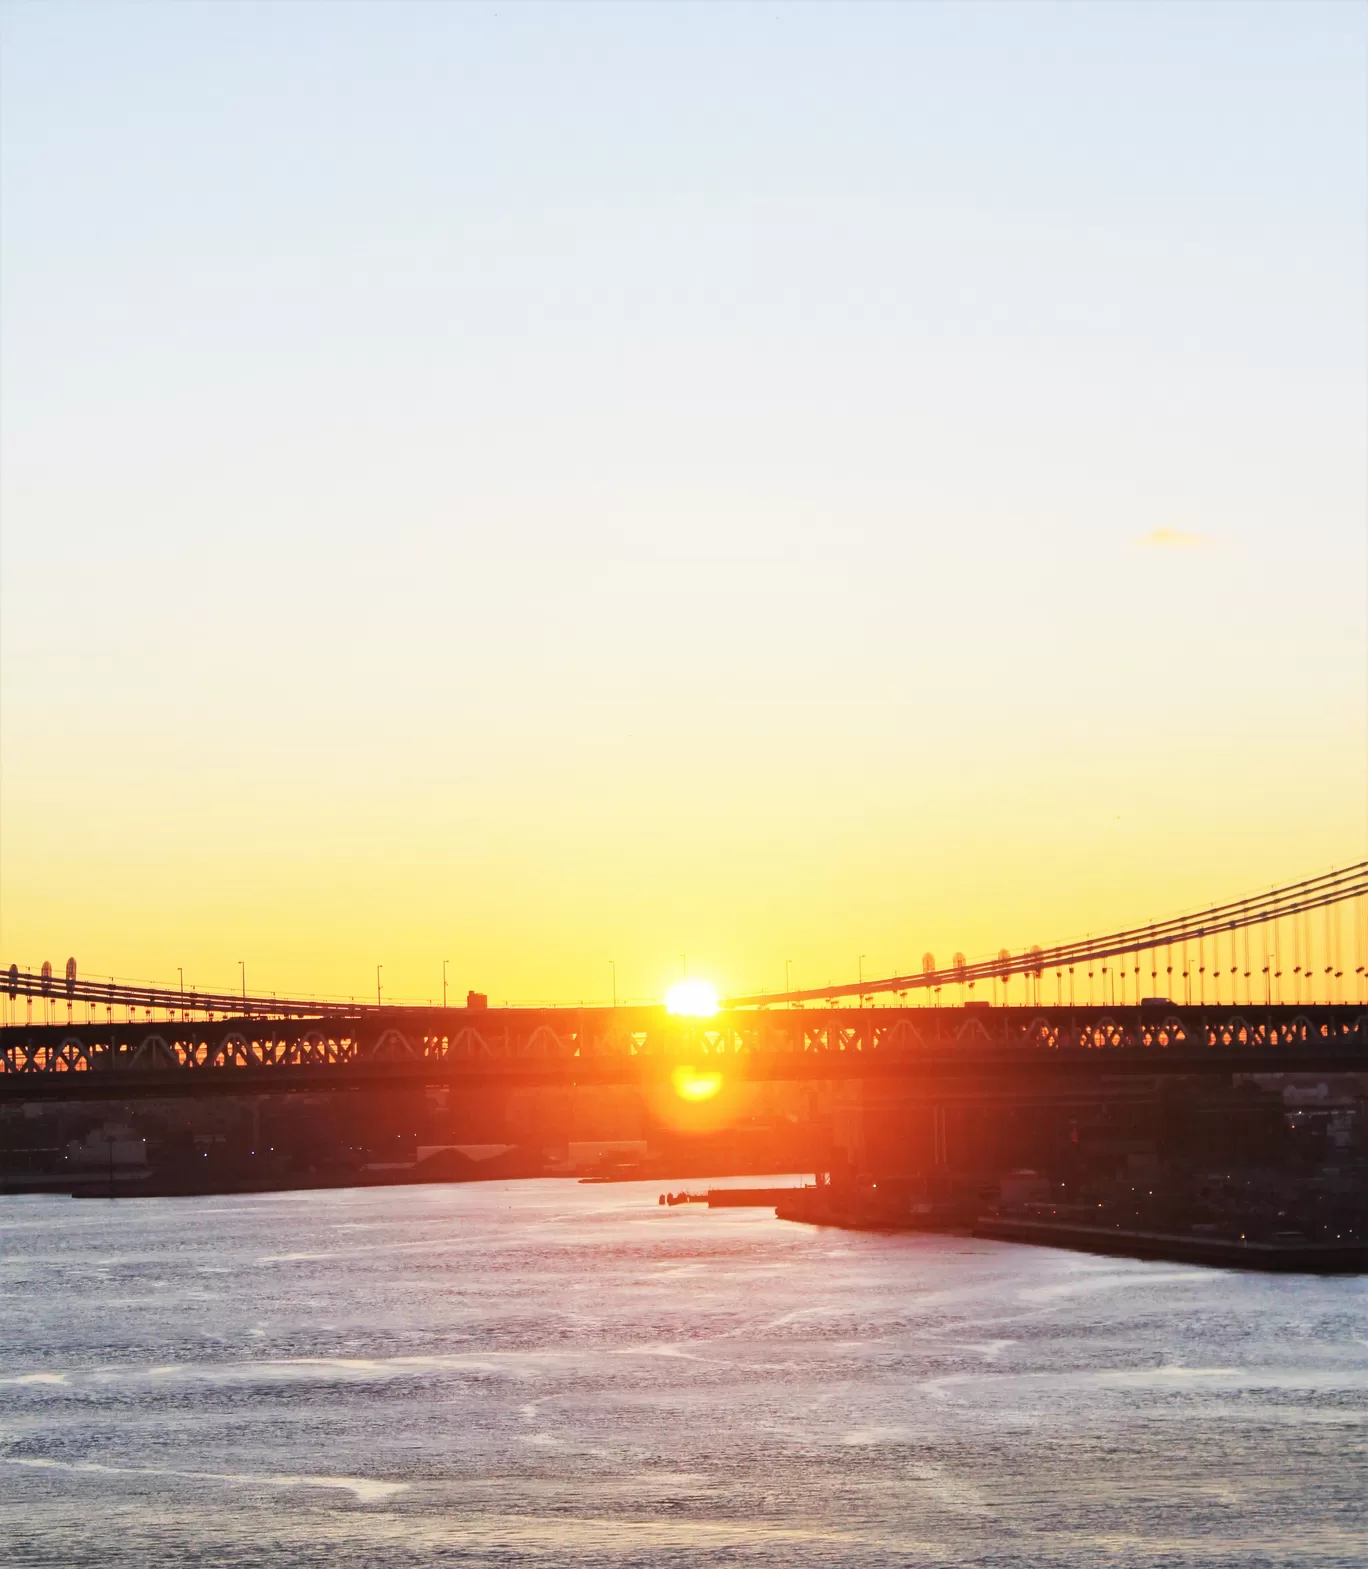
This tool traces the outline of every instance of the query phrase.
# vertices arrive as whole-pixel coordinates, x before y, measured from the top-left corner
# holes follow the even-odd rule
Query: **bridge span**
[[[0,1101],[214,1095],[408,1085],[571,1085],[648,1083],[688,1064],[740,1080],[926,1079],[980,1085],[1034,1078],[1309,1071],[1368,1072],[1368,860],[1192,914],[1079,941],[939,965],[928,952],[918,972],[800,991],[736,996],[706,1020],[674,1017],[661,1007],[419,1008],[204,992],[89,979],[70,958],[62,975],[10,965],[0,976]],[[898,1006],[865,1005],[896,992]],[[960,1006],[940,1006],[943,990]]]
[[[1182,1075],[1222,1075],[1303,1071],[1368,1073],[1368,1005],[1348,1004],[1186,1006],[1164,1003],[1125,1007],[1089,1006],[724,1009],[709,1020],[678,1019],[659,1007],[524,1009],[374,1009],[352,1015],[19,1025],[0,1028],[0,1102],[150,1099],[421,1087],[643,1085],[667,1079],[683,1065],[748,1082],[894,1079],[978,1086]]]

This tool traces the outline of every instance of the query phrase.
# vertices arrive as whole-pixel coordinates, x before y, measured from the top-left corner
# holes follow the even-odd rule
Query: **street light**
[[[378,963],[376,967],[377,983],[377,1007],[381,1006],[381,974],[382,966]]]
[[[448,958],[442,961],[443,975],[442,985],[443,1005],[444,1011],[447,1006],[447,969],[449,962]]]

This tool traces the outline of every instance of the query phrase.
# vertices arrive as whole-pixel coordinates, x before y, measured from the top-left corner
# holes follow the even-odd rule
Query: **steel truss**
[[[878,1076],[889,1073],[1003,1074],[1040,1067],[1093,1073],[1326,1070],[1368,1072],[1368,1011],[1358,1004],[1272,1007],[857,1008],[810,1010],[728,1010],[707,1021],[681,1021],[659,1009],[497,1010],[475,1021],[462,1010],[402,1010],[337,1019],[24,1026],[0,1028],[0,1099],[79,1098],[88,1093],[250,1093],[291,1088],[339,1089],[372,1082],[423,1084],[504,1079],[543,1083],[632,1082],[683,1064],[733,1064],[743,1077],[762,1079]]]

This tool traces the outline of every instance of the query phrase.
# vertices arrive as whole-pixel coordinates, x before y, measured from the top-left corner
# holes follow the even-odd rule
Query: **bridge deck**
[[[682,1020],[655,1008],[442,1010],[398,1009],[319,1018],[156,1019],[12,1025],[0,1028],[0,1101],[232,1094],[430,1084],[631,1084],[664,1077],[681,1063],[704,1064],[750,1081],[910,1078],[941,1081],[1055,1080],[1076,1077],[1307,1071],[1368,1072],[1368,1004],[1329,1005],[976,1008],[840,1008],[724,1011],[709,1020]]]

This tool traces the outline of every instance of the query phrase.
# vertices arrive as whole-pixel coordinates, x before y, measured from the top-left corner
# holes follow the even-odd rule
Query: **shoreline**
[[[1274,1240],[1270,1241],[1083,1226],[1077,1224],[983,1216],[974,1222],[971,1235],[982,1239],[1061,1248],[1074,1251],[1278,1273],[1343,1274],[1368,1274],[1368,1243],[1357,1241]]]
[[[921,1216],[887,1214],[814,1202],[815,1189],[805,1189],[806,1198],[777,1205],[775,1214],[782,1220],[854,1230],[888,1233],[902,1232],[950,1235],[1103,1255],[1275,1273],[1334,1274],[1368,1274],[1368,1242],[1356,1240],[1316,1241],[1308,1239],[1263,1240],[1093,1226],[1058,1221],[988,1215],[968,1216],[949,1205]]]

